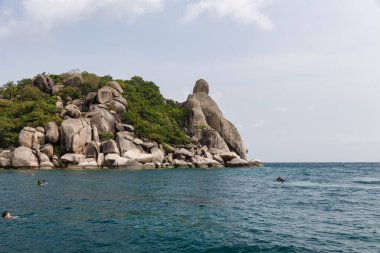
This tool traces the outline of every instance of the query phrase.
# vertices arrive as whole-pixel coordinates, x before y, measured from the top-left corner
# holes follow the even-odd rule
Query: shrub
[[[113,140],[114,138],[115,137],[113,133],[109,132],[99,132],[99,137],[101,141]]]

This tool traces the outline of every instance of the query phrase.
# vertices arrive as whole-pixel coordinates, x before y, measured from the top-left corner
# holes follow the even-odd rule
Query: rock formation
[[[146,169],[163,168],[207,168],[212,167],[216,168],[225,166],[234,167],[258,165],[256,163],[248,162],[246,158],[247,152],[242,139],[235,126],[225,118],[215,101],[209,95],[209,87],[206,81],[200,79],[195,85],[193,92],[183,104],[189,112],[185,120],[185,126],[193,142],[185,145],[173,145],[160,143],[147,139],[140,139],[135,133],[135,127],[122,122],[120,115],[128,109],[128,102],[123,95],[123,88],[118,82],[112,81],[97,91],[88,93],[84,98],[72,100],[69,96],[63,100],[59,96],[56,105],[57,113],[63,120],[59,127],[56,122],[50,122],[44,127],[38,127],[34,128],[26,126],[21,130],[19,137],[20,146],[13,151],[7,150],[0,152],[0,167],[14,167],[18,168],[29,167],[47,168],[62,167],[97,168],[122,167]],[[74,86],[82,83],[84,78],[79,74],[75,74],[65,80],[63,85],[55,85],[52,79],[45,75],[38,75],[33,78],[33,85],[37,87],[42,91],[53,95],[65,86]],[[102,139],[105,132],[109,139]]]
[[[239,133],[235,126],[223,116],[223,114],[214,100],[209,95],[209,85],[205,80],[201,79],[196,82],[192,95],[189,96],[186,102],[186,106],[190,112],[187,121],[187,126],[191,133],[193,140],[205,145],[209,148],[215,148],[227,151],[235,151],[241,158],[246,159],[247,150]]]

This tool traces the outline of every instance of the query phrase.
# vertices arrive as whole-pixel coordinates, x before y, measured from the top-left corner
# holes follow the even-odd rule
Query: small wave
[[[379,185],[380,185],[380,178],[357,178],[352,181],[353,183],[362,184]]]

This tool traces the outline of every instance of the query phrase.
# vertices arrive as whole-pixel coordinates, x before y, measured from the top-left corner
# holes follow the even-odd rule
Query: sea
[[[0,170],[0,211],[9,210],[15,219],[0,219],[0,252],[154,252],[346,252],[380,252],[380,163],[278,163],[256,168],[185,169],[145,170],[138,171],[126,170]],[[37,180],[45,180],[47,185],[37,186]],[[285,183],[275,182],[279,175],[285,179]]]

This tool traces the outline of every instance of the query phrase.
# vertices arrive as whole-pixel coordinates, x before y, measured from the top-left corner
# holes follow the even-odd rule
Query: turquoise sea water
[[[282,252],[380,252],[380,164],[268,164],[260,169],[212,169],[208,170],[194,169],[141,171],[116,170],[106,171],[32,171],[0,170],[0,210],[9,210],[20,218],[11,220],[0,220],[0,252]],[[277,176],[283,176],[288,181],[283,184],[275,182]],[[47,180],[48,184],[42,187],[37,186],[37,180]]]

